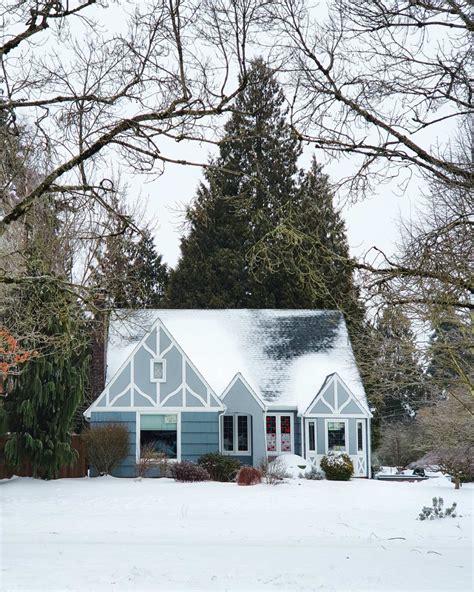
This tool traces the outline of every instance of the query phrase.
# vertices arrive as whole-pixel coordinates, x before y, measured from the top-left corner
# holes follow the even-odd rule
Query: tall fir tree
[[[181,257],[177,267],[171,274],[167,301],[171,307],[222,308],[339,308],[347,313],[361,315],[357,292],[354,288],[343,221],[335,210],[328,180],[314,160],[310,170],[302,179],[296,163],[302,149],[286,120],[285,99],[272,71],[261,59],[256,59],[249,70],[247,88],[238,99],[235,112],[226,125],[218,157],[205,175],[205,182],[200,185],[195,201],[187,211],[188,233],[181,241]]]

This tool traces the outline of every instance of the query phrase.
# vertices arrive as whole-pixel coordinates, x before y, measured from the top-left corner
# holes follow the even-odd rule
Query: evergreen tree
[[[133,228],[129,227],[123,232],[109,236],[105,241],[105,248],[103,253],[100,257],[97,271],[94,277],[95,286],[105,293],[107,308],[157,308],[162,305],[163,297],[168,278],[168,268],[162,261],[162,257],[157,252],[150,230],[146,228],[138,234]]]
[[[282,91],[272,72],[260,58],[253,62],[248,74],[248,85],[237,101],[236,111],[226,125],[218,157],[205,175],[205,182],[200,185],[195,202],[187,211],[188,233],[181,241],[181,258],[175,271],[171,273],[167,302],[173,307],[338,308],[361,321],[362,313],[353,283],[343,221],[335,210],[328,180],[315,161],[302,180],[296,164],[302,148],[286,121],[287,112]]]

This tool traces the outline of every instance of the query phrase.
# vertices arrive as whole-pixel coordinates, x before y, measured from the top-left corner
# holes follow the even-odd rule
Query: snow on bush
[[[309,470],[311,466],[309,462],[302,457],[298,455],[292,454],[284,454],[286,455],[281,455],[274,460],[269,466],[275,463],[279,464],[285,474],[284,478],[292,478],[296,479],[304,476],[305,472]]]
[[[316,467],[312,466],[308,472],[304,473],[304,477],[309,480],[323,480],[324,478],[324,474],[323,472],[318,470]]]
[[[344,453],[336,453],[330,452],[321,459],[320,465],[328,480],[332,480],[345,481],[350,480],[354,472],[353,464],[349,456]]]
[[[439,519],[447,517],[456,518],[456,509],[457,505],[455,501],[451,507],[447,507],[444,511],[443,509],[444,501],[442,497],[434,497],[432,500],[432,506],[430,507],[424,506],[421,511],[419,515],[418,519],[423,521],[428,519],[430,520]]]

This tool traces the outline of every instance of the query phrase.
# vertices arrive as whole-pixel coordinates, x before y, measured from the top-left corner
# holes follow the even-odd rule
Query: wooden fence
[[[71,466],[64,466],[60,469],[59,478],[75,478],[87,476],[87,466],[86,449],[85,444],[80,434],[74,434],[72,437],[72,446],[78,453],[77,461]],[[12,471],[5,466],[3,450],[7,437],[3,436],[0,439],[0,479],[9,478],[14,474],[19,476],[32,477],[32,468],[31,463],[27,461],[23,462],[21,466]]]

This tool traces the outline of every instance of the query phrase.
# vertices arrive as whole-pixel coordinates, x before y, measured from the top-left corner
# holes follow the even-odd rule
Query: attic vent
[[[165,382],[165,375],[166,367],[164,359],[155,359],[151,361],[150,376],[150,380],[154,382]]]

